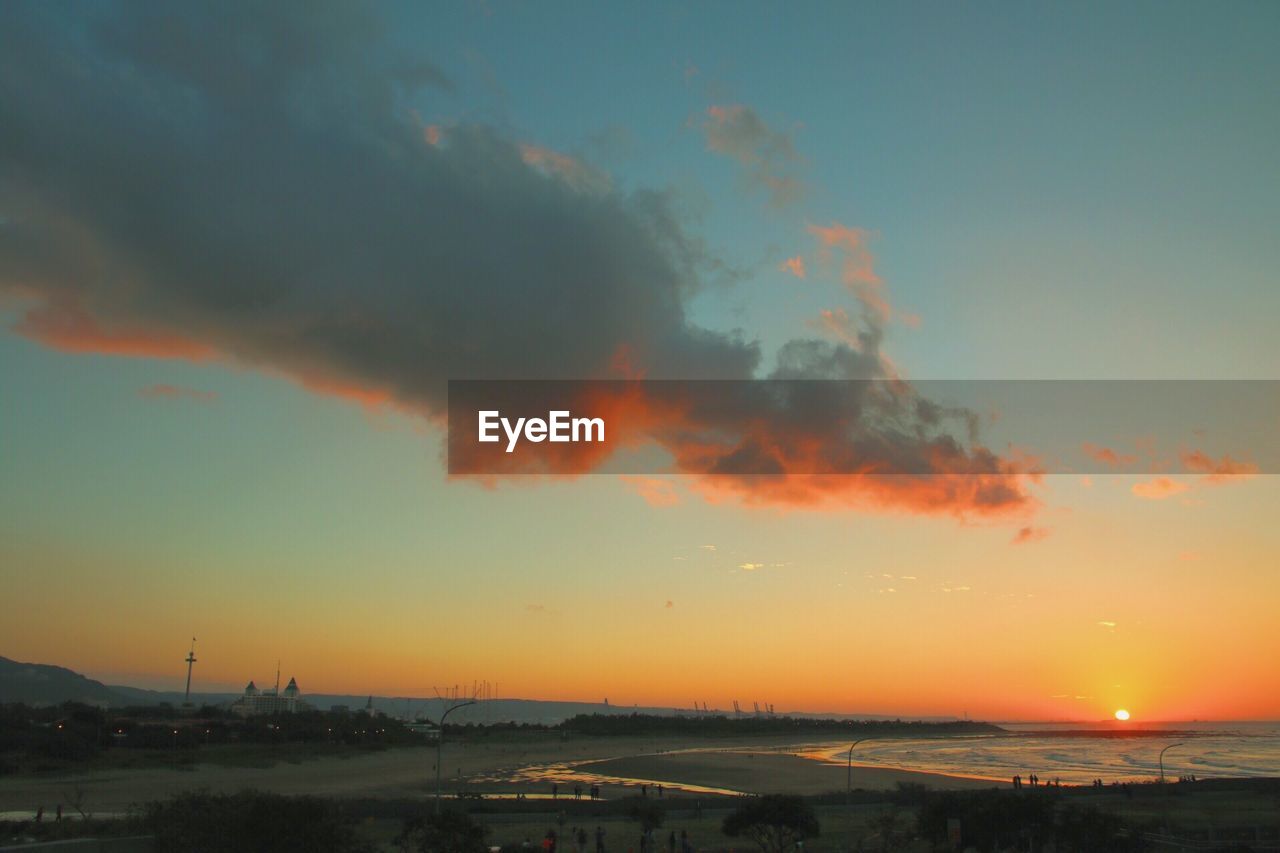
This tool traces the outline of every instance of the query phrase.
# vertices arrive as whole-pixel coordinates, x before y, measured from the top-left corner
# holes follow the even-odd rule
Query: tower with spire
[[[192,707],[190,699],[190,694],[193,665],[197,660],[194,654],[195,637],[193,636],[189,653],[185,660],[188,665],[186,684],[183,707],[188,708]]]

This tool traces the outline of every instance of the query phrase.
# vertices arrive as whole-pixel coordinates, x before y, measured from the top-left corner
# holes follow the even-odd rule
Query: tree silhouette
[[[488,846],[485,842],[485,828],[475,823],[465,812],[446,809],[440,812],[407,821],[400,835],[396,840],[401,850],[407,853],[486,853]]]
[[[665,811],[661,804],[645,798],[632,798],[627,805],[626,814],[629,819],[639,823],[643,831],[656,829],[662,826],[665,818]]]
[[[811,807],[799,796],[774,794],[751,798],[737,808],[725,818],[722,829],[725,834],[731,837],[745,836],[755,842],[766,853],[783,853],[794,848],[798,840],[815,837],[820,834],[819,823]]]

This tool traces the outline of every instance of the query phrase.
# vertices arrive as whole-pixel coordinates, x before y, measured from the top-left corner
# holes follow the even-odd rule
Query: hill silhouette
[[[70,701],[94,705],[125,705],[130,703],[125,696],[104,684],[63,667],[54,665],[21,662],[0,656],[0,703],[22,703],[30,705],[51,705]]]

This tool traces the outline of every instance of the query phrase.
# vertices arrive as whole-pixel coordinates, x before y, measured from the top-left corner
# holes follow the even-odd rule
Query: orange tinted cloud
[[[1166,477],[1157,477],[1151,480],[1138,483],[1133,485],[1131,490],[1134,495],[1149,500],[1162,500],[1188,491],[1190,487],[1186,483]]]
[[[368,409],[373,409],[395,402],[392,393],[385,389],[375,388],[317,373],[287,374],[307,390],[318,395],[332,397],[356,403]]]
[[[867,312],[881,325],[888,323],[894,312],[885,294],[882,280],[875,270],[875,257],[867,247],[872,234],[865,229],[847,226],[834,221],[830,226],[809,225],[808,230],[819,242],[821,261],[831,262],[835,255],[839,256],[840,281],[859,301]]]
[[[1011,540],[1012,544],[1025,544],[1042,540],[1048,537],[1050,532],[1047,528],[1041,528],[1029,526],[1025,526],[1020,528]]]
[[[631,476],[622,476],[622,480],[630,485],[650,506],[661,507],[676,505],[680,502],[680,497],[673,482],[669,480],[649,477]]]
[[[218,396],[216,392],[203,391],[187,387],[168,384],[154,384],[138,390],[139,396],[148,399],[180,399],[184,398],[201,402],[211,402],[216,400]]]
[[[892,385],[894,393],[870,393],[857,400],[814,398],[810,387],[803,402],[795,406],[771,383],[735,383],[728,390],[716,384],[612,382],[573,384],[553,399],[535,388],[527,413],[560,409],[601,417],[608,426],[605,442],[518,443],[509,450],[501,443],[475,443],[474,412],[496,405],[452,397],[449,466],[454,476],[478,476],[486,482],[522,474],[576,476],[600,469],[622,449],[658,448],[668,455],[673,473],[689,475],[688,487],[711,502],[732,501],[746,505],[821,510],[855,509],[958,516],[1007,516],[1030,513],[1036,506],[1027,489],[1036,476],[1031,464],[999,457],[979,445],[965,446],[931,423],[882,432],[879,423],[911,423],[922,403],[904,382]],[[653,504],[670,503],[675,492],[645,478],[628,480]],[[526,411],[505,409],[517,417]]]
[[[702,127],[708,150],[731,158],[741,166],[745,177],[748,181],[767,190],[772,205],[780,207],[797,200],[804,194],[804,186],[801,180],[791,173],[799,161],[789,133],[772,129],[752,108],[742,105],[714,105],[708,108]]]
[[[74,303],[46,303],[29,309],[15,327],[16,332],[55,350],[71,353],[88,353],[129,357],[205,361],[213,358],[218,354],[211,346],[173,333],[127,325],[104,325]]]
[[[519,149],[522,158],[525,163],[559,179],[579,191],[600,191],[609,189],[610,182],[607,176],[575,158],[544,147],[528,144],[520,144]]]
[[[834,221],[830,226],[809,225],[807,230],[817,238],[821,247],[828,252],[835,250],[843,253],[841,272],[843,282],[848,285],[859,284],[879,284],[881,280],[874,270],[875,258],[867,247],[872,234],[864,228],[846,226]]]
[[[999,518],[1017,517],[1033,510],[1034,503],[1026,492],[1024,479],[1016,474],[971,475],[878,475],[838,474],[824,475],[790,474],[777,476],[761,475],[713,475],[701,477],[694,486],[709,502],[735,501],[747,507],[774,507],[809,511],[832,512],[853,510],[918,515],[948,515],[960,518],[972,517]]]
[[[1238,461],[1227,454],[1217,461],[1200,450],[1181,453],[1181,461],[1187,470],[1205,475],[1205,483],[1218,484],[1237,478],[1249,477],[1258,473],[1258,466],[1253,463]]]
[[[1110,448],[1086,442],[1081,446],[1084,453],[1095,460],[1111,467],[1119,467],[1131,464],[1136,460],[1136,456],[1129,454],[1121,454]]]
[[[779,266],[779,270],[801,279],[806,278],[806,267],[802,256],[797,255],[793,257],[785,259]]]
[[[855,322],[843,308],[821,309],[818,317],[810,321],[810,325],[836,339],[856,348],[860,347],[858,332]]]
[[[168,332],[133,326],[107,326],[75,304],[44,304],[28,310],[15,328],[18,333],[53,349],[70,353],[202,362],[221,356],[213,346]],[[393,402],[393,395],[386,389],[373,388],[354,382],[324,375],[319,372],[300,372],[283,370],[283,374],[312,393],[351,401],[370,409]],[[147,399],[184,398],[206,402],[216,399],[217,394],[168,384],[156,384],[139,390],[139,395]]]

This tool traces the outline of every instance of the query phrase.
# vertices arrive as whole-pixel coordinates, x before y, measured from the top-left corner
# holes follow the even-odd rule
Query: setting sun
[[[1122,709],[1116,710],[1114,715],[1117,720],[1122,721],[1128,721],[1130,717],[1129,711]]]

